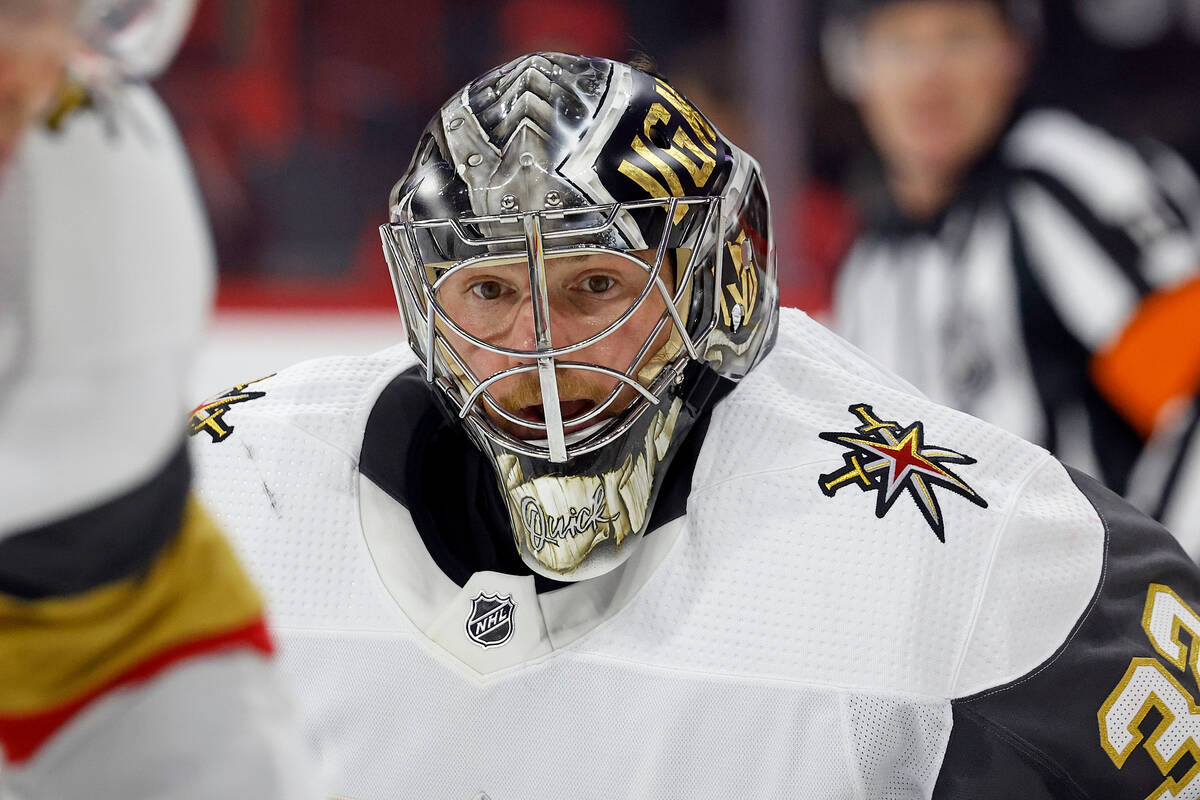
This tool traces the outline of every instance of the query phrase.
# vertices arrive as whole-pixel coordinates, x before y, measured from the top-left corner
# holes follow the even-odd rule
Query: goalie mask
[[[627,559],[639,546],[670,459],[722,380],[739,381],[774,342],[778,301],[767,194],[756,162],[725,139],[667,82],[615,61],[541,52],[520,58],[472,82],[442,108],[423,134],[411,164],[392,191],[389,223],[381,227],[384,247],[410,342],[436,395],[493,464],[519,553],[533,571],[560,580],[580,580],[608,571]]]

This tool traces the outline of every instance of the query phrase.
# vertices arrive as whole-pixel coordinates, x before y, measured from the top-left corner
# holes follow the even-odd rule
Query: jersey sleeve
[[[1016,175],[1007,198],[1033,275],[1066,329],[1089,352],[1092,381],[1113,407],[1146,437],[1175,398],[1192,395],[1200,385],[1200,204],[1195,177],[1179,157],[1159,145],[1140,149],[1058,110],[1028,113],[1015,127],[1004,144],[1004,158]]]
[[[242,795],[270,798],[304,797],[314,788],[306,781],[307,759],[294,712],[272,665],[273,648],[259,597],[220,531],[190,493],[190,472],[183,448],[151,479],[108,502],[50,524],[17,533],[0,542],[0,751],[4,760],[0,789],[22,798],[94,797],[103,800],[132,797],[194,798]]]
[[[1102,553],[1094,588],[1077,619],[1067,628],[1045,660],[1020,675],[988,687],[971,686],[965,674],[959,685],[971,692],[952,700],[953,726],[934,797],[985,800],[1005,798],[1200,798],[1200,710],[1196,703],[1200,685],[1197,663],[1200,652],[1200,572],[1166,530],[1087,476],[1071,470],[1070,477],[1097,516],[1102,534]],[[1005,674],[1004,651],[998,643],[1030,639],[1029,631],[1046,632],[1064,621],[1077,596],[1064,605],[1065,584],[1079,584],[1078,576],[1052,574],[1064,568],[1066,556],[1060,554],[1037,569],[1031,561],[1024,586],[1014,576],[1004,577],[1001,564],[994,573],[980,617],[992,617],[990,636],[976,634],[965,663],[1001,660],[988,667],[994,677]],[[1088,528],[1051,515],[1052,505],[1034,503],[1036,515],[1052,525],[1041,532],[1069,550],[1073,539],[1092,536]],[[1025,526],[1034,520],[1017,509],[1013,523]],[[1044,647],[1051,641],[1044,635],[1036,647]]]
[[[211,261],[205,227],[183,152],[165,110],[148,88],[128,86],[121,97],[144,126],[113,131],[98,112],[71,118],[59,133],[31,132],[12,171],[0,183],[0,436],[0,796],[34,800],[81,797],[109,800],[152,797],[185,800],[219,797],[306,798],[316,793],[298,723],[274,666],[262,602],[223,535],[191,493],[191,470],[183,443],[186,377],[207,309]]]
[[[121,89],[120,106],[109,121],[98,111],[80,111],[65,120],[59,131],[31,130],[0,181],[0,412],[0,537],[36,527],[95,506],[148,479],[180,445],[180,421],[190,408],[187,383],[207,317],[215,267],[206,223],[183,146],[165,107],[148,87],[133,85]]]

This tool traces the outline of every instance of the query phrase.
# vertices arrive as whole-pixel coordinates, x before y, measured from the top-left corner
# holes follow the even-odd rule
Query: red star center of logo
[[[905,434],[904,438],[894,445],[885,444],[863,439],[856,439],[855,444],[889,461],[888,483],[885,494],[889,499],[902,489],[911,473],[915,472],[958,483],[942,469],[920,454],[920,442],[918,429],[914,427]]]

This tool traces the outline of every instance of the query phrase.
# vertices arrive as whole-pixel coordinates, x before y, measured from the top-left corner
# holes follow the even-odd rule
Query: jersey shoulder
[[[414,365],[417,360],[407,345],[398,345],[376,353],[363,356],[335,356],[305,361],[278,372],[237,385],[204,401],[192,412],[189,423],[194,455],[204,461],[215,450],[208,445],[222,445],[239,438],[256,437],[285,424],[293,433],[349,453],[357,453],[367,418],[375,398],[396,375]]]
[[[876,419],[882,430],[887,422],[898,424],[897,431],[920,421],[923,437],[976,453],[970,462],[974,473],[996,469],[997,488],[1014,487],[1030,469],[1047,455],[1044,450],[977,418],[932,402],[912,385],[798,310],[782,309],[777,342],[770,353],[717,408],[708,440],[717,439],[719,451],[725,456],[713,465],[721,476],[770,468],[788,468],[810,463],[842,460],[833,432],[868,427],[865,417]]]
[[[392,380],[416,361],[406,346],[398,346],[373,355],[312,360],[234,388],[202,404],[191,417],[191,447],[196,493],[228,534],[271,605],[273,621],[278,630],[295,626],[334,628],[387,627],[395,624],[399,611],[371,577],[376,571],[363,542],[358,509],[358,470],[366,421],[377,397]],[[314,579],[328,588],[313,592]]]
[[[1200,630],[1200,572],[1165,529],[1086,475],[1071,471],[1070,478],[1100,516],[1105,534],[1102,573],[1087,606],[1062,642],[1043,662],[1020,677],[955,697],[952,706],[954,722],[935,798],[970,797],[988,800],[1011,797],[1016,788],[1022,797],[1182,797],[1196,794],[1196,769],[1174,769],[1193,745],[1181,728],[1197,723],[1196,633]],[[1052,595],[1042,588],[1031,597],[1014,597],[1007,603],[1023,611],[1009,616],[1008,624],[1054,611],[1031,602]],[[1051,584],[1058,577],[1037,566],[1034,550],[1025,561],[1030,588]],[[1041,563],[1060,567],[1064,559],[1042,546]],[[996,595],[1023,591],[1019,586],[997,586]],[[1031,506],[1045,514],[1050,509],[1044,500]],[[1048,541],[1056,550],[1065,544],[1060,536]],[[1039,547],[1034,537],[1027,538],[1026,547]],[[959,689],[972,689],[965,679]]]
[[[710,575],[728,573],[713,594],[730,596],[745,578],[733,572],[750,564],[771,565],[754,579],[764,598],[759,609],[794,640],[796,660],[784,665],[777,657],[793,646],[776,646],[765,672],[792,670],[821,681],[946,697],[1013,678],[1035,668],[1063,642],[1093,596],[1102,566],[1105,527],[1059,463],[1040,448],[973,417],[933,403],[804,316],[785,313],[774,351],[717,407],[697,463],[688,512],[689,526],[722,567],[705,566]],[[866,665],[846,643],[826,641],[831,630],[859,631],[880,657]],[[727,650],[749,660],[755,646],[750,641],[733,643]],[[755,628],[742,613],[741,631]],[[764,629],[762,641],[779,640]]]
[[[779,334],[775,349],[782,354],[798,355],[826,365],[843,369],[851,375],[888,386],[905,393],[917,396],[924,396],[922,392],[909,382],[897,375],[866,352],[808,316],[805,312],[791,308],[781,308]]]

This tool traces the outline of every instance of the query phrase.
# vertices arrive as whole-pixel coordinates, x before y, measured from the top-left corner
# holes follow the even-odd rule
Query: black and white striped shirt
[[[1200,340],[1175,333],[1174,318],[1200,315],[1200,185],[1181,158],[1161,147],[1135,147],[1058,110],[1034,110],[1021,115],[995,148],[972,172],[958,195],[934,221],[915,225],[893,212],[871,223],[859,237],[840,272],[833,301],[837,331],[940,402],[965,410],[1048,448],[1066,462],[1094,474],[1119,493],[1134,490],[1146,509],[1168,517],[1173,499],[1160,496],[1169,483],[1179,493],[1180,476],[1162,468],[1188,441],[1170,415],[1160,375],[1192,372],[1190,393],[1200,381]],[[1156,469],[1143,468],[1131,486],[1131,475],[1152,430],[1163,429]],[[1200,494],[1200,468],[1192,479]]]

